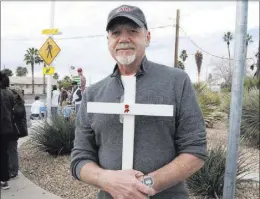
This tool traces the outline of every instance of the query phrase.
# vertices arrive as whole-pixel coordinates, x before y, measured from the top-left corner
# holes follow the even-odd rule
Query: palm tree
[[[253,43],[252,36],[252,35],[247,34],[246,39],[246,47],[245,54],[245,58],[247,58],[247,52],[249,43]]]
[[[186,50],[182,50],[180,55],[179,58],[183,61],[178,61],[177,67],[183,70],[185,70],[185,66],[184,63],[188,57]]]
[[[177,68],[184,70],[185,70],[185,67],[183,62],[179,60],[178,61]]]
[[[28,71],[26,67],[18,66],[16,69],[16,76],[26,76],[28,73]]]
[[[181,53],[180,58],[181,58],[184,63],[188,57],[186,50],[182,50]]]
[[[203,58],[203,54],[201,52],[197,51],[195,54],[195,59],[197,67],[198,75],[198,82],[200,82],[200,75],[202,62]]]
[[[34,66],[35,64],[39,64],[43,62],[43,61],[40,57],[38,53],[38,49],[34,48],[30,48],[26,50],[26,54],[24,56],[24,60],[26,63],[26,65],[29,65],[30,63],[32,75],[32,94],[34,94]]]
[[[229,78],[231,78],[231,62],[230,64],[231,60],[230,62],[231,57],[230,56],[230,42],[233,38],[233,36],[231,32],[228,32],[224,33],[223,39],[224,41],[225,42],[227,43],[228,52],[229,60]]]

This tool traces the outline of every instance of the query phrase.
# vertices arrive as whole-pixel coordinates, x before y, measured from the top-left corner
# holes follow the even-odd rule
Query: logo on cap
[[[124,6],[120,7],[117,11],[117,13],[120,12],[124,11],[125,12],[130,12],[131,10],[132,9],[126,6]]]

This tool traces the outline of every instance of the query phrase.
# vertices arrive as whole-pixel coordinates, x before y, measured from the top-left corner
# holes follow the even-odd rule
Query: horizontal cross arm
[[[88,113],[93,113],[114,114],[135,115],[160,116],[173,116],[173,110],[174,106],[173,105],[155,104],[136,104],[116,103],[112,103],[92,102],[88,102],[87,105],[87,109]],[[126,105],[128,105],[127,113],[126,111],[125,104]]]

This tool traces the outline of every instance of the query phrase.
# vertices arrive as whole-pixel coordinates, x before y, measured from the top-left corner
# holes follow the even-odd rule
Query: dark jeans
[[[57,111],[58,107],[51,107],[51,115],[52,117],[56,117],[57,115]]]
[[[11,141],[10,141],[8,146],[9,162],[9,170],[10,176],[14,176],[18,174],[19,167],[18,152],[17,148],[18,144],[17,140],[13,140]]]
[[[8,137],[1,135],[1,142],[0,140],[1,147],[0,145],[1,150],[0,167],[0,181],[6,182],[7,181],[10,179],[9,170],[9,158],[8,151],[8,147],[10,140]]]
[[[80,107],[80,104],[75,104],[75,109],[76,115]]]

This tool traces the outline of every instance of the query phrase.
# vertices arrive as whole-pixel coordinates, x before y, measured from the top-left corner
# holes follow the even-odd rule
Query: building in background
[[[32,78],[30,77],[25,77],[11,76],[10,79],[10,85],[16,85],[20,86],[21,89],[24,90],[24,94],[32,94]],[[43,88],[44,84],[43,81],[43,77],[34,77],[34,84],[35,94],[43,94]],[[56,80],[52,78],[51,83],[52,81],[52,85],[57,85],[57,80]],[[47,76],[45,79],[46,84],[45,86],[46,92],[47,90]]]

